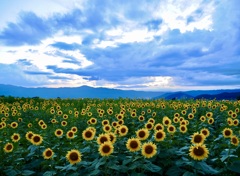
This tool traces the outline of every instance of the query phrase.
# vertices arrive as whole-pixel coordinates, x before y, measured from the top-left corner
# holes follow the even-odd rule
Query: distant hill
[[[223,92],[223,93],[211,95],[209,94],[204,94],[196,96],[195,99],[203,99],[201,98],[205,99],[209,99],[224,100],[222,99],[231,100],[236,100],[239,96],[240,98],[240,92]]]
[[[163,92],[150,92],[144,91],[122,90],[117,89],[101,88],[95,88],[87,86],[76,87],[72,88],[28,88],[16,86],[8,85],[4,85],[0,84],[0,95],[4,96],[25,97],[31,97],[52,98],[58,98],[56,97],[65,98],[121,98],[119,97],[126,98],[151,98],[163,94]]]

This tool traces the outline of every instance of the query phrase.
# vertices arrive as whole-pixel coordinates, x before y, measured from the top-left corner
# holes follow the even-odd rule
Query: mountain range
[[[54,88],[48,88],[44,87],[38,88],[30,88],[8,85],[0,84],[0,96],[26,97],[54,98],[112,98],[131,98],[158,99],[162,98],[167,99],[199,99],[203,98],[208,99],[213,99],[215,98],[219,100],[224,99],[237,99],[240,95],[240,89],[218,90],[195,90],[189,91],[167,92],[162,92],[144,91],[124,90],[105,88],[95,88],[87,86],[76,87],[68,88],[70,87]]]

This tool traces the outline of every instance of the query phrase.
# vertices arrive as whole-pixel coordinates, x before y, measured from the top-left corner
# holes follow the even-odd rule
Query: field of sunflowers
[[[240,101],[194,100],[167,100],[161,99],[157,100],[137,99],[51,99],[0,97],[0,175],[14,176],[19,175],[41,175],[48,176],[52,175],[63,176],[92,175],[164,175],[175,176],[182,175],[186,176],[203,175],[240,175],[240,148],[239,142],[240,130],[239,125],[240,111]]]

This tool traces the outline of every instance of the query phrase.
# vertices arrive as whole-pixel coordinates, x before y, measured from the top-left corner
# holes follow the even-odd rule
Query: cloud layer
[[[40,12],[32,6],[28,10],[23,9],[17,13],[16,20],[4,23],[0,21],[0,26],[4,26],[0,32],[0,43],[1,47],[0,56],[0,74],[5,76],[0,77],[0,83],[26,86],[30,87],[43,86],[55,87],[66,86],[79,86],[83,85],[142,90],[167,90],[172,89],[177,90],[219,88],[235,88],[240,87],[240,50],[240,14],[237,0],[209,1],[202,0],[190,1],[185,0],[157,1],[128,1],[123,4],[121,0],[113,1],[109,0],[103,1],[71,1],[67,6],[65,0],[50,4],[44,0],[45,5],[59,7],[54,11]],[[18,76],[14,77],[17,72]]]

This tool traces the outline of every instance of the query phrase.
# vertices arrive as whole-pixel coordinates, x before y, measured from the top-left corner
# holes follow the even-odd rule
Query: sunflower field
[[[240,148],[239,142],[240,130],[239,125],[240,111],[240,101],[216,100],[195,100],[191,99],[185,100],[168,100],[160,99],[156,100],[138,99],[59,99],[24,98],[0,97],[0,175],[14,176],[19,175],[41,175],[48,176],[52,175],[63,176],[92,175],[164,175],[175,176],[182,175],[186,176],[203,175],[240,175]]]

